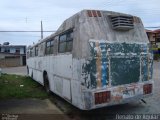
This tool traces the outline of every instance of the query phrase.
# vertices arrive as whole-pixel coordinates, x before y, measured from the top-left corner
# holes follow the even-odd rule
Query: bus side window
[[[45,48],[44,50],[45,46],[45,42],[39,44],[39,49],[38,56],[43,56],[45,53]]]
[[[66,44],[66,34],[62,35],[61,35],[59,39],[59,52],[61,53],[65,52]]]
[[[55,56],[58,52],[58,46],[59,40],[59,36],[55,36],[54,41],[53,53]]]
[[[60,35],[59,40],[59,53],[70,52],[72,51],[73,37],[73,30],[71,31],[64,33],[66,34]]]
[[[68,52],[72,51],[73,38],[73,31],[67,34],[67,41],[66,48],[66,52]]]
[[[26,57],[28,60],[29,56],[30,58],[29,51],[27,51]]]
[[[35,56],[38,56],[38,46],[36,46],[35,49]]]
[[[30,57],[33,57],[33,48],[31,48],[30,51]]]
[[[53,54],[53,40],[50,40],[46,42],[46,54],[48,55],[49,54]]]

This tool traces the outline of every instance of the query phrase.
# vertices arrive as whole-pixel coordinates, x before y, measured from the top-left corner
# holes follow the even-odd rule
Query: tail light
[[[92,13],[94,17],[97,17],[97,14],[95,10],[92,10]]]
[[[152,93],[152,84],[147,84],[143,86],[143,94],[148,94]]]
[[[102,16],[100,11],[92,10],[88,10],[87,12],[89,17],[101,17]]]
[[[91,17],[92,17],[92,13],[89,9],[87,12],[88,12],[88,16]]]
[[[103,91],[105,92],[101,92],[95,93],[95,104],[100,104],[109,102],[111,98],[111,94],[110,91]]]

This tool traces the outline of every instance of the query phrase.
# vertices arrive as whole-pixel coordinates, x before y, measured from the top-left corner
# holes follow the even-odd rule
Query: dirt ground
[[[64,113],[48,99],[43,100],[37,99],[12,99],[10,100],[0,100],[0,120],[10,120],[12,117],[15,120],[49,120],[54,119],[59,120],[63,120],[63,119],[67,120],[68,118]]]
[[[52,102],[48,99],[43,100],[37,99],[22,99],[16,100],[18,99],[14,99],[10,100],[1,100],[0,103],[0,113],[4,113],[17,114],[64,114],[56,107],[55,106],[55,105],[51,103]]]

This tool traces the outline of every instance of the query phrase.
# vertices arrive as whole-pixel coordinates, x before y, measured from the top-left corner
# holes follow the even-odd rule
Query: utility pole
[[[41,39],[43,39],[43,25],[41,20]]]

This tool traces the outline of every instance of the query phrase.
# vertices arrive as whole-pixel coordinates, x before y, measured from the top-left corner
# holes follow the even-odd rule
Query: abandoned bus
[[[152,55],[150,48],[149,41],[145,32],[141,19],[138,17],[126,14],[109,11],[89,10],[83,10],[64,21],[57,31],[39,42],[28,48],[27,57],[27,67],[29,76],[44,86],[46,90],[55,93],[75,106],[83,110],[87,110],[119,104],[127,103],[133,101],[142,99],[153,94],[152,66],[153,62]]]

